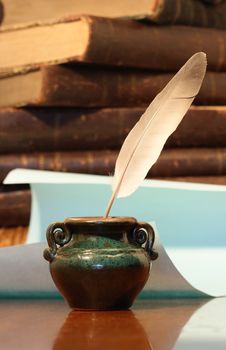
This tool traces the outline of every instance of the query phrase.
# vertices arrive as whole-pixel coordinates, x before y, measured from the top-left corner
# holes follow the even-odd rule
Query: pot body
[[[50,270],[54,283],[72,308],[101,310],[116,309],[122,309],[129,308],[137,295],[142,289],[148,279],[151,264],[151,260],[155,259],[157,255],[152,249],[154,241],[154,232],[151,226],[145,223],[138,223],[135,218],[123,217],[112,217],[105,219],[94,217],[85,217],[81,218],[68,218],[62,223],[55,223],[49,226],[47,230],[47,239],[50,247],[44,251],[44,256],[50,263]]]

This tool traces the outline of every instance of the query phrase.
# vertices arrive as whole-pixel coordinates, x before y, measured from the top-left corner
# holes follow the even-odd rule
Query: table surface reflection
[[[226,297],[209,300],[167,300],[137,301],[131,310],[123,311],[100,312],[71,310],[63,300],[0,300],[0,348],[5,350],[18,349],[40,350],[51,349],[55,350],[84,349],[88,350],[111,349],[131,349],[142,350],[146,349],[163,350],[175,349],[179,350],[226,349]]]

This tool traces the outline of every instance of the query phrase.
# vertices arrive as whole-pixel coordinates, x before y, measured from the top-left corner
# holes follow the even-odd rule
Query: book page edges
[[[24,74],[19,74],[2,78],[0,80],[0,107],[22,106],[28,104],[36,102],[41,98],[40,94],[42,87],[42,70],[37,70]]]
[[[17,72],[22,71],[26,68],[29,69],[39,67],[44,64],[55,64],[64,63],[75,60],[78,61],[82,61],[85,55],[90,38],[90,22],[88,16],[75,21],[63,21],[52,24],[40,26],[42,25],[21,28],[15,31],[13,30],[2,32],[5,37],[0,44],[0,49],[3,54],[0,58],[0,76],[16,70]]]

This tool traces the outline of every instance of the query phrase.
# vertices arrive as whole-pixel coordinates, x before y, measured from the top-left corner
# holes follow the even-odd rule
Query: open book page
[[[226,321],[225,316],[226,298],[218,298],[209,301],[196,310],[189,320],[184,326],[173,348],[175,350],[206,349],[204,350],[221,349],[225,349],[226,339]]]

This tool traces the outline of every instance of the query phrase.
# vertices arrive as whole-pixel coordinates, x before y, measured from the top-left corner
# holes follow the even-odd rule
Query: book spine
[[[169,177],[192,176],[213,176],[222,175],[226,174],[226,148],[189,148],[187,149],[168,149],[163,151],[159,159],[155,165],[150,169],[149,175],[155,177]]]
[[[1,87],[0,107],[24,106],[28,105],[54,107],[94,107],[116,107],[147,106],[154,97],[160,92],[174,75],[169,73],[163,74],[155,74],[152,72],[134,69],[110,69],[99,67],[96,69],[85,67],[82,68],[77,66],[73,67],[59,65],[46,67],[41,69],[42,79],[42,85],[36,97],[29,100],[19,99],[20,93],[17,88],[15,92],[17,97],[16,101],[5,102],[4,94],[8,83],[10,84],[10,77],[0,79]],[[207,72],[200,91],[194,103],[202,105],[217,105],[226,104],[226,96],[224,92],[226,87],[226,73]],[[14,79],[20,79],[20,75],[11,78]]]
[[[6,247],[20,244],[24,244],[26,240],[28,229],[28,227],[19,226],[17,227],[12,227],[8,228],[4,227],[0,227],[0,247]]]
[[[87,66],[83,67],[62,65],[45,67],[41,70],[43,77],[42,89],[39,97],[37,101],[30,101],[33,105],[48,106],[85,107],[105,107],[145,105],[152,100],[155,96],[167,83],[171,78],[173,74],[150,74],[150,72],[140,70],[106,68],[100,67],[95,68]]]
[[[65,109],[43,108],[15,109],[10,108],[8,109],[0,109],[0,153],[12,153],[54,151],[104,149],[119,149],[129,131],[136,123],[145,109],[140,108],[136,109],[126,108],[113,109],[109,108],[103,109],[73,109],[69,108]]]
[[[226,105],[226,100],[224,92],[225,88],[226,74],[222,72],[219,73],[215,72],[207,72],[200,90],[194,102],[197,105]]]
[[[113,20],[104,18],[84,17],[84,20],[89,22],[91,35],[90,41],[85,54],[81,57],[81,61],[91,62],[122,66],[128,66],[143,68],[148,68],[159,71],[174,71],[180,68],[193,53],[201,51],[206,52],[208,59],[208,66],[209,70],[226,70],[226,31],[209,28],[200,28],[181,26],[150,26],[132,21],[118,20]]]
[[[45,170],[55,171],[70,172],[84,173],[91,174],[112,174],[116,158],[118,151],[85,151],[83,152],[56,152],[36,153],[18,154],[0,155],[0,181],[2,182],[5,177],[9,171],[15,168],[25,168]]]
[[[29,190],[20,190],[22,191],[0,192],[0,218],[1,226],[8,227],[23,226],[27,226],[29,222],[30,217],[31,195]]]
[[[226,107],[196,107],[192,106],[189,110],[184,118],[176,130],[171,136],[166,143],[166,147],[170,148],[177,147],[220,147],[226,147]]]
[[[81,173],[104,175],[113,175],[116,159],[119,151],[85,151],[81,152],[59,152],[13,155],[0,155],[0,180],[2,181],[9,171],[15,168],[27,168],[44,170]],[[192,176],[216,176],[226,174],[226,148],[192,148],[188,149],[167,149],[163,151],[159,159],[149,172],[147,176],[156,177],[169,177]]]
[[[138,120],[144,111],[144,108],[130,108],[80,109],[66,108],[68,109],[45,108],[11,109],[0,109],[0,154],[36,152],[43,152],[87,150],[119,149],[129,132]],[[177,129],[168,140],[166,144],[166,148],[185,147],[226,147],[226,107],[197,107],[193,106],[189,110]]]
[[[158,24],[179,24],[191,26],[205,27],[209,27],[221,29],[226,29],[226,17],[225,6],[221,5],[213,9],[213,8],[200,1],[194,0],[176,0],[172,1],[164,0],[156,0],[155,3],[155,7],[151,14],[150,19],[154,22]]]
[[[164,87],[172,78],[174,74],[154,74],[146,71],[126,69],[122,70],[118,69],[104,69],[100,67],[98,69],[88,68],[73,68],[65,66],[52,66],[43,69],[43,83],[40,98],[32,103],[34,105],[44,106],[91,107],[146,106]],[[208,72],[206,75],[200,91],[194,102],[195,104],[206,105],[226,104],[226,96],[224,92],[226,88],[226,73],[218,73]]]

